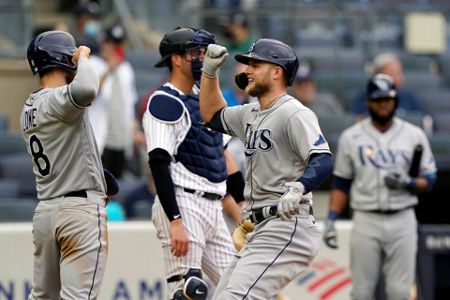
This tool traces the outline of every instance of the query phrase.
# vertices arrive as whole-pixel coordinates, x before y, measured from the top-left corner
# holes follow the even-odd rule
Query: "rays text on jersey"
[[[272,133],[270,129],[263,129],[251,131],[251,126],[247,126],[246,131],[246,140],[245,147],[246,145],[245,155],[248,157],[252,156],[259,150],[263,151],[267,151],[271,150],[273,146],[272,139]]]

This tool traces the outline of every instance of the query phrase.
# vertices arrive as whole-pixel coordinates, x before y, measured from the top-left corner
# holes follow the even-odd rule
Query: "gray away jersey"
[[[33,171],[36,177],[36,186],[39,200],[43,200],[58,197],[72,191],[85,190],[94,190],[105,193],[105,185],[102,164],[88,116],[84,108],[76,104],[71,97],[69,85],[53,89],[43,89],[30,95],[21,112],[20,121],[22,134],[33,162]]]
[[[249,201],[252,208],[260,207],[277,203],[281,195],[287,191],[284,183],[295,181],[301,177],[311,154],[316,153],[330,153],[330,149],[321,131],[316,115],[297,100],[289,95],[284,95],[277,100],[271,108],[261,111],[257,102],[240,106],[228,107],[223,110],[221,115],[223,127],[228,134],[238,137],[245,145],[246,167],[246,183],[244,193],[245,199]]]
[[[389,173],[394,172],[406,175],[409,170],[415,146],[420,143],[423,147],[423,151],[420,168],[420,175],[436,172],[435,161],[427,138],[422,129],[398,118],[394,118],[393,126],[384,133],[377,130],[371,123],[370,117],[354,125],[343,132],[339,140],[338,149],[335,161],[334,175],[344,178],[353,180],[350,196],[352,208],[356,210],[380,210],[400,209],[417,204],[417,196],[405,191],[389,190],[382,179]]]

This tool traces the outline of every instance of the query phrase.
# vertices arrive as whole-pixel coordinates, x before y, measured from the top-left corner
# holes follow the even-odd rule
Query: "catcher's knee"
[[[190,268],[185,276],[178,276],[179,280],[184,280],[184,284],[182,289],[177,290],[174,294],[172,298],[174,300],[206,300],[208,293],[208,286],[206,282],[202,278],[202,273],[200,269],[196,269]]]

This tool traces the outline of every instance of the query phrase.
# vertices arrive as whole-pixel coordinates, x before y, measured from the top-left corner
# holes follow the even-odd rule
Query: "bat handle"
[[[261,214],[264,219],[266,219],[277,215],[277,204],[274,204],[270,206],[266,206],[261,209]]]

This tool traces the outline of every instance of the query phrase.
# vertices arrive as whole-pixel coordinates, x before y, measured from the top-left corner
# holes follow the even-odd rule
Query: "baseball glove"
[[[233,242],[235,247],[237,251],[240,251],[246,243],[246,238],[247,234],[253,231],[255,227],[255,226],[249,219],[245,219],[247,220],[242,221],[235,229],[233,232],[232,237]]]
[[[104,174],[106,185],[106,193],[108,197],[110,197],[116,195],[119,191],[119,186],[117,181],[113,174],[108,170],[105,167],[104,170]]]

